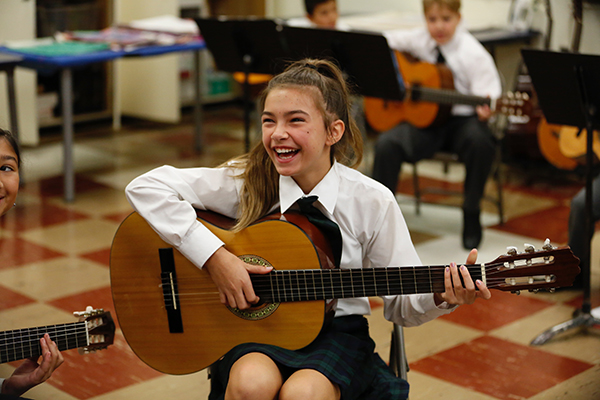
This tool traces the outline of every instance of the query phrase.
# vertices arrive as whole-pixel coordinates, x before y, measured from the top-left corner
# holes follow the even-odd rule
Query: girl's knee
[[[279,400],[302,400],[307,399],[330,400],[340,400],[340,392],[339,387],[330,381],[322,374],[314,370],[299,370],[290,376],[281,389],[279,396]]]
[[[225,397],[226,400],[231,400],[244,399],[242,400],[274,399],[282,386],[282,378],[277,366],[268,356],[258,353],[252,353],[244,356],[234,363],[231,369]]]

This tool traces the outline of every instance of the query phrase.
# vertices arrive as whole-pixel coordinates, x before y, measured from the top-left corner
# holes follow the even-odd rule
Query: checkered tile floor
[[[75,321],[71,314],[90,305],[112,311],[113,307],[109,279],[109,256],[112,239],[121,220],[131,212],[122,189],[132,178],[158,165],[213,166],[243,151],[241,116],[238,109],[227,108],[207,111],[205,124],[206,141],[204,153],[198,156],[191,150],[192,136],[191,117],[186,114],[184,123],[174,126],[127,120],[121,133],[112,133],[107,124],[79,127],[76,143],[77,193],[75,202],[66,205],[62,199],[62,179],[53,171],[60,170],[60,143],[50,140],[39,148],[25,149],[24,186],[19,194],[17,207],[0,220],[0,249],[3,255],[0,267],[0,331]],[[501,399],[600,399],[600,328],[569,331],[540,347],[529,346],[531,340],[548,328],[570,319],[581,303],[582,292],[574,290],[563,290],[556,293],[520,294],[494,291],[492,301],[478,301],[472,307],[461,307],[454,313],[419,327],[405,329],[406,351],[410,367],[411,399],[445,398],[486,400]],[[38,399],[81,400],[169,398],[190,399],[206,398],[210,385],[205,371],[183,376],[163,375],[138,360],[117,328],[115,342],[109,349],[82,356],[75,349],[64,352],[66,361],[48,382],[30,391],[27,396]],[[491,261],[512,245],[522,248],[524,242],[540,247],[547,236],[556,244],[566,244],[569,199],[582,185],[559,180],[528,179],[520,172],[506,168],[504,188],[506,223],[500,226],[493,206],[486,207],[482,220],[485,226],[479,261]],[[461,213],[458,207],[449,206],[458,200],[448,197],[429,198],[438,204],[425,204],[417,216],[411,196],[410,173],[400,184],[398,198],[423,264],[446,264],[452,261],[463,262],[467,253],[460,244]],[[369,317],[373,336],[384,359],[389,355],[391,324],[384,320],[378,299],[373,299],[373,314]],[[447,175],[436,165],[424,163],[420,169],[424,184],[455,186],[461,179],[461,166],[453,166]],[[592,307],[600,306],[600,238],[593,241]],[[18,363],[0,364],[0,376],[8,376]]]

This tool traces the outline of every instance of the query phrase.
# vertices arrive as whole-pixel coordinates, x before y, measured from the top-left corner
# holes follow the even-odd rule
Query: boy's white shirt
[[[500,77],[493,58],[481,43],[471,34],[466,30],[465,23],[460,22],[452,39],[440,47],[448,68],[452,71],[455,89],[460,93],[496,99],[502,95],[502,86]],[[438,54],[437,44],[425,27],[406,30],[395,30],[383,32],[390,48],[396,50],[409,53],[423,62],[436,63]],[[461,105],[454,105],[452,109],[452,115],[471,115],[475,112],[473,106]]]

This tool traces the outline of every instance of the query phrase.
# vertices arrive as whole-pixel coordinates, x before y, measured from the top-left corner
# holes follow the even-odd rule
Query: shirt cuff
[[[196,222],[195,227],[191,233],[187,235],[185,239],[181,244],[178,249],[184,256],[200,269],[202,269],[207,260],[225,243],[222,241],[200,222]]]

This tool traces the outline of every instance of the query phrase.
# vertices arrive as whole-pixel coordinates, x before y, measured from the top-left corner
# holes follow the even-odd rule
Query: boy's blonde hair
[[[459,13],[461,5],[461,0],[423,0],[423,9],[426,14],[432,6],[436,4],[441,7],[445,7],[454,12]]]

